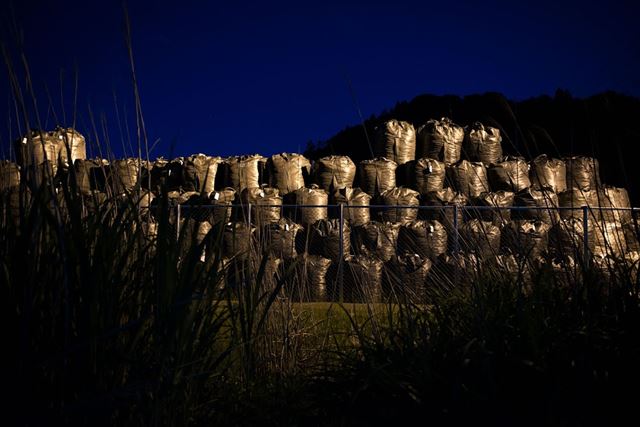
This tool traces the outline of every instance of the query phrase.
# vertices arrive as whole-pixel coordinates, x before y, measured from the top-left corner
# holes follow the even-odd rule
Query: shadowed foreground
[[[580,425],[611,424],[632,412],[634,393],[629,392],[639,381],[640,313],[635,270],[612,273],[588,270],[570,280],[544,267],[536,271],[530,287],[524,287],[521,280],[484,266],[474,278],[428,294],[428,305],[415,305],[401,297],[386,304],[299,304],[287,296],[287,285],[300,280],[293,265],[279,277],[266,274],[267,258],[259,258],[240,271],[231,272],[220,256],[221,229],[214,226],[200,244],[185,228],[178,242],[169,225],[169,207],[160,205],[157,238],[146,235],[144,214],[133,201],[101,204],[88,216],[81,216],[81,204],[72,191],[63,191],[67,219],[62,221],[60,207],[45,187],[33,191],[19,223],[3,221],[0,254],[2,301],[7,334],[9,407],[12,420],[19,424],[118,424],[329,425],[383,425],[416,419],[438,424],[487,423],[502,425]]]

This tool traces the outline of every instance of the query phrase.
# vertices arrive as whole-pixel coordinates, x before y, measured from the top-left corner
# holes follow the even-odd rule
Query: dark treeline
[[[583,155],[599,158],[602,181],[611,185],[628,188],[633,205],[638,206],[640,194],[636,182],[640,181],[640,171],[633,148],[640,146],[640,99],[613,92],[606,92],[586,98],[574,98],[568,91],[558,90],[554,96],[542,96],[521,101],[511,101],[498,93],[488,93],[463,97],[451,95],[440,96],[424,94],[408,102],[399,102],[394,107],[368,119],[364,123],[370,140],[372,140],[374,128],[384,121],[392,118],[411,122],[417,128],[431,118],[449,117],[462,126],[478,121],[499,128],[503,135],[503,148],[505,154],[521,155],[529,159],[544,153],[554,156]],[[312,159],[332,154],[349,155],[355,162],[372,157],[362,125],[355,125],[345,129],[329,139],[309,146],[305,154]]]

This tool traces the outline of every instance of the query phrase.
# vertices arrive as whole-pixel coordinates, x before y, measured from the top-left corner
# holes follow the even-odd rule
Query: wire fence
[[[180,236],[182,220],[206,221],[214,223],[219,221],[241,223],[250,228],[254,226],[258,227],[276,222],[281,218],[286,218],[294,222],[301,222],[301,216],[306,211],[319,212],[321,218],[337,221],[338,235],[336,236],[339,242],[336,257],[338,300],[343,301],[345,274],[345,248],[343,244],[349,221],[358,212],[366,209],[372,222],[399,219],[403,222],[419,219],[438,220],[444,224],[447,231],[448,252],[454,255],[467,248],[461,234],[461,229],[467,221],[473,218],[496,220],[506,225],[512,218],[533,221],[542,217],[550,219],[551,224],[559,224],[564,219],[570,219],[577,228],[573,231],[579,234],[575,240],[576,247],[574,256],[581,262],[584,268],[588,268],[593,255],[590,246],[593,232],[602,232],[602,223],[626,220],[630,225],[636,238],[638,229],[636,218],[639,208],[591,207],[584,206],[574,207],[539,206],[468,206],[454,205],[432,206],[404,205],[352,205],[340,204],[312,205],[228,203],[221,205],[177,205],[171,208],[174,212],[176,237]],[[302,224],[313,228],[313,224]]]

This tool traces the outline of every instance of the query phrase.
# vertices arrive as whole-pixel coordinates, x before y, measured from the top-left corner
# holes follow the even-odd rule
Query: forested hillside
[[[640,99],[612,92],[601,93],[584,99],[572,97],[568,92],[559,90],[553,97],[543,96],[522,101],[510,101],[497,92],[462,97],[449,95],[445,96],[421,95],[408,102],[400,102],[391,109],[364,121],[364,128],[359,124],[346,128],[328,140],[309,145],[305,154],[312,159],[331,154],[349,155],[355,162],[373,157],[367,138],[373,143],[373,133],[376,126],[382,122],[391,118],[408,121],[418,127],[431,118],[449,117],[459,124],[467,125],[477,121],[499,128],[503,135],[503,146],[505,154],[520,154],[528,158],[544,153],[554,156],[579,155],[593,156],[599,159],[603,182],[628,189],[634,205],[638,205],[640,193],[637,183],[640,179],[640,168],[636,167],[637,160],[633,150],[640,145]]]

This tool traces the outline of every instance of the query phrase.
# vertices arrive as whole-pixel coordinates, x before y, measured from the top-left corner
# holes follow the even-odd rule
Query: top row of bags
[[[503,155],[500,131],[496,128],[485,126],[480,122],[476,122],[465,129],[446,118],[440,120],[431,119],[416,130],[413,125],[407,122],[395,120],[389,120],[376,129],[374,147],[374,152],[377,157],[385,157],[395,161],[399,166],[419,158],[429,158],[441,161],[448,165],[459,162],[463,149],[466,160],[481,162],[488,166],[499,162]]]
[[[501,137],[498,129],[484,126],[477,122],[465,129],[444,117],[440,120],[430,120],[416,131],[411,123],[394,120],[387,121],[376,130],[375,151],[377,158],[360,162],[358,178],[360,187],[372,197],[398,185],[413,187],[421,193],[438,190],[450,186],[470,195],[491,190],[517,191],[532,186],[537,189],[549,189],[557,193],[571,187],[589,191],[600,184],[597,160],[585,157],[572,157],[563,161],[540,156],[529,164],[521,158],[502,156]],[[310,161],[302,155],[285,153],[272,156],[268,159],[258,155],[232,157],[225,159],[199,154],[169,161],[164,159],[148,162],[137,159],[125,159],[108,162],[102,159],[86,160],[85,138],[73,129],[57,128],[54,132],[32,133],[31,139],[23,138],[17,151],[19,164],[43,164],[47,159],[55,176],[58,164],[67,167],[74,162],[78,180],[86,190],[93,189],[92,181],[108,181],[121,192],[130,190],[138,183],[152,190],[157,190],[162,178],[171,190],[196,191],[207,193],[230,185],[239,192],[265,184],[278,188],[281,194],[286,195],[313,182],[328,191],[354,186],[357,165],[347,156],[330,156],[316,160],[312,166]]]
[[[406,165],[412,165],[412,183],[398,182],[395,175],[399,167],[393,160],[382,158],[361,161],[358,168],[348,156],[328,156],[315,161],[312,168],[311,162],[302,155],[283,153],[266,158],[257,155],[236,157],[225,159],[200,154],[168,161],[160,158],[154,162],[146,162],[135,159],[125,159],[108,162],[104,160],[78,160],[74,166],[79,185],[83,191],[97,190],[102,192],[106,182],[119,193],[132,190],[138,184],[157,193],[163,184],[168,191],[194,191],[206,194],[229,187],[240,193],[244,190],[266,186],[278,189],[281,195],[291,194],[301,188],[315,185],[331,193],[337,190],[358,186],[373,198],[402,184],[424,194],[450,187],[470,197],[476,197],[487,191],[511,191],[515,193],[528,188],[560,193],[571,187],[587,191],[601,188],[597,160],[585,157],[555,159],[542,155],[529,163],[522,158],[508,157],[488,168],[482,163],[463,160],[451,165],[432,159],[424,158]]]

